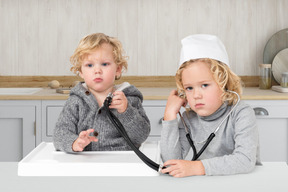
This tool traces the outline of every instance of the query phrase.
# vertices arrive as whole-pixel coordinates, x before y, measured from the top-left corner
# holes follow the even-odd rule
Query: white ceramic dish
[[[275,91],[282,93],[287,93],[288,92],[288,88],[286,88],[279,86],[272,86],[272,90]]]
[[[273,60],[272,67],[272,72],[275,79],[280,85],[281,83],[282,72],[288,72],[288,48],[287,48],[285,49],[284,49],[277,54]]]
[[[43,89],[41,88],[0,88],[0,95],[31,95]]]
[[[139,157],[132,151],[113,151],[91,152],[82,152],[74,154],[70,154],[56,151],[52,143],[46,143],[44,142],[39,145],[30,153],[18,163],[18,175],[21,176],[157,176],[160,174],[149,167],[139,159]],[[159,142],[144,142],[141,147],[140,150],[152,160],[157,163],[160,163],[160,155]]]

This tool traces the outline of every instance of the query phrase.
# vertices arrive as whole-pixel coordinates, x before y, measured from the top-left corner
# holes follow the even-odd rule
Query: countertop
[[[0,100],[66,100],[69,96],[68,94],[64,94],[56,93],[55,89],[46,88],[42,88],[44,89],[32,95],[0,95]],[[248,88],[243,88],[243,92],[242,99],[245,100],[288,100],[288,93],[281,93],[270,90],[262,90],[257,87],[246,87]],[[144,97],[145,100],[165,100],[167,99],[169,94],[172,89],[175,89],[175,87],[165,87],[161,88],[157,87],[158,88],[144,87],[138,87],[138,88],[142,93]]]
[[[17,166],[18,162],[0,162],[0,191],[18,191],[27,191],[32,192],[39,191],[43,192],[60,191],[72,192],[77,191],[113,191],[124,192],[133,191],[143,191],[147,192],[152,191],[158,191],[173,192],[181,190],[182,191],[196,191],[211,192],[215,191],[228,192],[259,191],[264,192],[268,191],[287,192],[288,188],[287,177],[288,179],[288,168],[287,164],[282,162],[274,163],[263,163],[263,166],[256,166],[255,170],[252,173],[226,176],[197,176],[182,178],[174,178],[168,175],[164,175],[153,177],[86,177],[82,176],[64,177],[25,177],[17,175]]]

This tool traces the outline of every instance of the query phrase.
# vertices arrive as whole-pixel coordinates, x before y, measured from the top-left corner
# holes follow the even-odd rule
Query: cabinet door
[[[151,131],[148,139],[151,140],[160,140],[162,127],[162,122],[164,115],[166,104],[167,101],[165,100],[146,100],[143,102],[143,106],[146,113],[150,121],[151,129]],[[185,110],[186,109],[182,108],[181,107],[180,111],[182,114]],[[179,122],[179,118],[178,116],[178,120]]]
[[[277,119],[262,118],[258,118],[257,120],[259,132],[260,146],[260,153],[261,161],[266,162],[275,161],[288,162],[288,146],[287,140],[288,130],[288,119],[281,118]]]
[[[150,121],[151,131],[148,139],[151,140],[160,140],[162,125],[162,121],[165,109],[166,103],[166,101],[158,100],[145,100],[143,103],[144,111],[145,109],[146,114]]]
[[[35,148],[36,144],[35,129],[35,119],[36,117],[35,106],[18,106],[10,105],[12,106],[6,105],[0,105],[0,152],[1,156],[0,157],[0,161],[19,161],[31,151]]]
[[[273,100],[257,100],[253,101],[248,99],[247,103],[251,105],[255,112],[257,120],[258,130],[259,130],[260,154],[261,161],[265,162],[274,161],[288,162],[288,112],[287,114],[288,109],[288,105],[287,101],[279,100],[271,101]]]
[[[144,108],[146,112],[146,114],[150,121],[151,130],[149,135],[150,139],[159,139],[159,138],[161,134],[162,124],[162,120],[164,113],[165,108],[160,106],[145,106]]]
[[[56,101],[51,100],[49,101],[43,101],[42,104],[42,141],[51,142],[53,141],[53,132],[57,122],[60,114],[62,110],[65,103],[65,100],[54,100]]]

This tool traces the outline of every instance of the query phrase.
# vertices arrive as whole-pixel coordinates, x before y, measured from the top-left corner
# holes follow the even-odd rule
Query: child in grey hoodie
[[[225,175],[251,172],[254,168],[256,163],[260,164],[259,155],[258,134],[255,115],[253,109],[242,101],[239,101],[240,95],[242,91],[240,78],[232,72],[229,66],[228,56],[224,46],[216,36],[200,34],[186,37],[182,41],[182,47],[180,59],[180,66],[176,74],[176,82],[178,91],[174,90],[169,95],[164,115],[163,126],[161,136],[161,153],[165,168],[161,173],[168,173],[175,177],[182,177],[194,175]],[[199,158],[196,161],[184,160],[186,157],[191,147],[186,137],[185,125],[194,142],[197,154],[201,150],[207,141],[208,136],[213,132],[215,136]],[[177,122],[177,115],[180,110],[181,106],[185,106],[188,102],[189,106],[187,111],[183,113],[183,121]],[[184,94],[184,98],[180,97],[179,93]]]
[[[85,83],[80,83],[71,89],[70,96],[66,102],[54,130],[53,141],[55,149],[68,152],[87,151],[111,151],[132,150],[108,118],[104,109],[103,111],[103,104],[105,99],[110,92],[114,93],[110,107],[112,111],[124,126],[133,143],[138,147],[146,140],[150,132],[150,123],[142,106],[143,97],[140,91],[133,86],[126,82],[120,85],[114,85],[115,79],[121,78],[122,70],[127,69],[127,63],[126,58],[123,54],[122,46],[119,40],[101,33],[96,33],[87,36],[81,40],[70,60],[73,65],[71,69],[74,73],[78,74],[84,79]],[[95,136],[91,135],[96,132]]]

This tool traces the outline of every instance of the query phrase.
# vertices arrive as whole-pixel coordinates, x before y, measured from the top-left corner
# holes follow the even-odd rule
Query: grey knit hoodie
[[[85,84],[80,83],[71,89],[70,96],[66,102],[54,130],[53,141],[56,150],[59,150],[69,152],[73,152],[72,147],[73,142],[77,139],[80,132],[92,128],[99,133],[98,138],[98,142],[92,142],[85,147],[84,151],[112,151],[131,150],[131,149],[126,142],[118,132],[116,128],[112,124],[106,115],[106,112],[103,108],[103,106],[99,107],[95,97],[85,88]],[[128,106],[125,112],[120,114],[116,109],[112,109],[112,111],[119,119],[125,128],[133,143],[138,147],[146,140],[150,132],[150,123],[142,106],[143,97],[140,91],[130,84],[129,86],[121,91],[123,91],[128,101]]]

